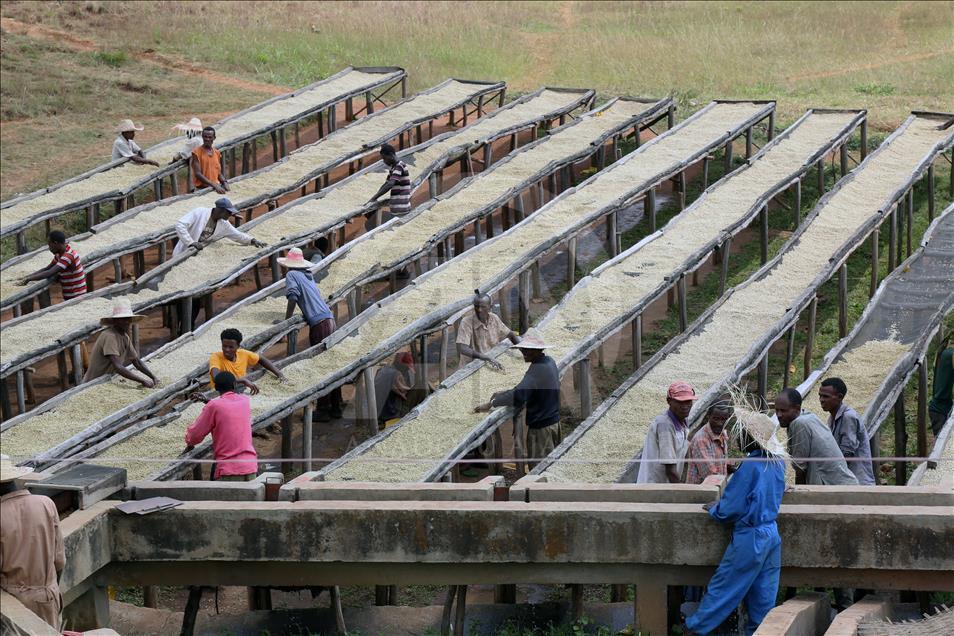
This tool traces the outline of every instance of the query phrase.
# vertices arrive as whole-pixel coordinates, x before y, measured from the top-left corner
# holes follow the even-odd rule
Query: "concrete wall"
[[[861,600],[837,615],[826,632],[824,636],[856,636],[858,632],[858,626],[864,621],[876,621],[891,618],[892,614],[892,606],[888,600],[874,596],[867,596]]]
[[[817,636],[825,632],[831,621],[831,607],[827,594],[818,592],[804,592],[772,609],[766,616],[756,631],[754,636]]]
[[[454,483],[444,482],[422,483],[340,482],[315,481],[316,472],[302,474],[281,488],[280,501],[331,501],[335,500],[372,501],[494,501],[494,489],[504,485],[504,477],[494,476],[487,477],[476,483]]]

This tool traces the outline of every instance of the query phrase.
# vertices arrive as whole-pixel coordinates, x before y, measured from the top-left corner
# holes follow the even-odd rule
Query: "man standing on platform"
[[[876,485],[872,466],[870,446],[867,430],[861,421],[858,413],[844,402],[848,389],[843,380],[833,376],[822,381],[819,390],[819,399],[822,409],[829,414],[828,425],[836,442],[847,462],[847,467],[855,476],[860,485]]]
[[[544,353],[546,345],[538,331],[532,327],[521,338],[517,346],[524,358],[530,365],[524,376],[514,389],[493,394],[489,402],[474,407],[474,413],[489,412],[493,407],[512,406],[518,414],[521,409],[526,409],[527,442],[527,451],[530,458],[539,459],[548,456],[562,440],[560,428],[560,378],[555,362]]]
[[[209,361],[210,388],[214,388],[214,381],[218,373],[225,371],[232,373],[236,378],[235,382],[242,385],[249,390],[250,394],[254,395],[260,393],[257,385],[245,376],[250,368],[260,365],[275,376],[282,384],[289,381],[272,361],[263,355],[241,348],[243,336],[239,330],[234,328],[227,328],[220,333],[221,351],[211,353]]]
[[[230,217],[240,217],[239,211],[228,198],[223,197],[215,201],[213,208],[199,207],[193,209],[178,220],[175,225],[175,230],[178,237],[178,241],[173,251],[173,257],[177,256],[190,247],[200,250],[210,243],[223,238],[227,238],[237,243],[262,248],[266,244],[235,228],[229,221]]]
[[[52,626],[59,633],[62,599],[58,583],[59,576],[65,565],[65,552],[56,506],[50,498],[31,494],[16,480],[29,473],[32,469],[16,467],[5,454],[0,459],[0,588],[15,597],[28,609]]]
[[[785,388],[776,396],[775,409],[780,426],[788,430],[788,450],[795,473],[795,484],[824,485],[857,485],[858,481],[850,470],[832,433],[818,417],[807,411],[802,411],[802,396],[795,388]]]
[[[257,454],[252,443],[250,397],[235,393],[235,376],[225,370],[215,376],[214,384],[219,397],[206,402],[199,416],[188,428],[185,434],[186,453],[199,444],[211,433],[215,466],[213,479],[223,481],[251,481],[257,476]],[[199,394],[192,394],[193,399],[207,401]]]
[[[404,216],[410,212],[411,186],[411,181],[406,164],[398,159],[395,149],[390,144],[383,144],[380,150],[381,159],[389,168],[387,179],[375,194],[369,199],[368,203],[374,202],[386,192],[390,192],[390,197],[388,201],[389,217],[381,220],[388,220],[392,217],[399,217]]]
[[[476,290],[473,302],[473,310],[463,316],[458,324],[456,343],[457,350],[460,357],[460,366],[464,366],[473,359],[483,360],[495,370],[499,370],[503,367],[488,355],[495,346],[507,338],[515,345],[519,344],[521,338],[495,314],[491,310],[491,300],[489,295]]]
[[[53,259],[47,267],[24,277],[17,283],[22,286],[30,282],[54,278],[58,278],[61,284],[63,300],[68,300],[87,293],[86,277],[80,255],[68,244],[64,232],[55,229],[48,234],[48,248],[53,255]]]
[[[202,144],[193,150],[190,159],[190,164],[193,175],[193,184],[195,188],[209,187],[219,194],[223,194],[230,189],[222,167],[222,159],[221,152],[213,146],[216,135],[214,127],[209,126],[202,130]]]
[[[683,483],[683,464],[688,448],[688,418],[694,401],[698,399],[693,388],[688,382],[676,381],[669,386],[666,399],[669,407],[666,411],[655,418],[651,424],[641,453],[636,483]]]
[[[707,423],[696,432],[689,444],[686,463],[688,464],[687,471],[686,484],[702,484],[706,478],[712,475],[719,475],[723,476],[727,474],[727,459],[728,437],[725,428],[728,420],[732,414],[732,406],[730,400],[724,399],[716,402],[709,408]]]

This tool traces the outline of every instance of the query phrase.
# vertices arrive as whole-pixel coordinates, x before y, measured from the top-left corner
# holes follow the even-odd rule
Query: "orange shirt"
[[[219,150],[214,148],[210,152],[206,150],[204,146],[200,146],[192,150],[192,156],[197,159],[199,166],[199,170],[212,184],[218,184],[222,172],[221,163],[221,154]],[[194,175],[194,186],[198,188],[203,187],[207,187]]]
[[[235,361],[228,360],[221,351],[213,352],[210,357],[209,366],[210,388],[214,388],[214,380],[211,369],[216,368],[220,371],[225,371],[233,374],[236,378],[240,378],[246,375],[249,367],[253,367],[258,364],[260,360],[260,356],[253,352],[243,349],[238,349],[236,353],[236,357]]]

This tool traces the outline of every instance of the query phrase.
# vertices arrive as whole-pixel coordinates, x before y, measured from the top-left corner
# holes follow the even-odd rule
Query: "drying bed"
[[[123,195],[170,171],[169,164],[182,145],[182,138],[165,141],[145,150],[146,157],[160,162],[158,168],[126,161],[107,164],[66,182],[5,202],[2,207],[0,234],[5,235],[48,217],[57,211],[80,207],[90,202]],[[288,94],[274,98],[229,117],[215,125],[218,139],[217,147],[230,147],[264,133],[292,120],[298,119],[352,96],[401,80],[406,75],[402,68],[385,68],[346,69],[328,78]]]
[[[952,411],[936,440],[935,446],[931,452],[929,462],[922,464],[913,472],[908,484],[912,486],[934,487],[954,489],[954,411]]]
[[[218,333],[222,326],[237,327],[245,336],[247,346],[257,339],[261,341],[277,328],[272,323],[284,314],[285,300],[280,294],[283,280],[202,325],[198,332],[184,337],[149,356],[148,364],[164,386],[160,389],[144,392],[123,382],[88,385],[71,390],[69,399],[57,402],[54,407],[7,423],[2,442],[11,455],[22,458],[43,454],[58,455],[70,438],[94,427],[98,431],[129,417],[113,418],[107,416],[120,412],[148,414],[157,402],[183,390],[187,384],[182,380],[203,372],[210,352],[219,348]],[[518,155],[531,154],[537,158],[537,169],[562,163],[592,152],[592,147],[614,133],[638,124],[646,117],[666,111],[670,100],[651,103],[627,100],[615,101],[586,115],[577,122],[564,126],[531,147],[518,151]],[[456,209],[476,215],[485,199],[464,200],[471,188],[477,189],[483,179],[510,165],[507,161],[466,181],[443,202],[456,204]],[[359,241],[331,255],[324,261],[332,271],[339,263],[352,261],[368,262],[367,255],[381,252],[378,243]],[[351,198],[362,203],[379,184],[381,174],[371,182],[358,181],[328,190],[329,196],[341,190],[352,189]],[[338,286],[333,275],[320,282],[325,295],[330,298],[340,297],[348,283],[344,278]],[[427,218],[441,219],[448,209],[432,208],[407,218],[407,225],[422,222],[432,227]],[[495,180],[498,189],[506,190],[516,183],[526,184],[535,173],[509,171],[509,184]],[[423,231],[405,235],[404,249],[413,249],[415,240],[419,245],[431,235]],[[526,123],[527,119],[518,119],[519,108],[497,123],[507,128]],[[411,155],[414,165],[430,165],[440,158],[428,149],[424,160],[417,154]],[[488,124],[496,118],[480,121],[476,139],[482,139],[495,133]],[[33,430],[56,430],[52,439],[49,434],[34,435]],[[103,403],[103,407],[90,411],[86,407],[89,402]],[[328,210],[342,210],[341,201],[333,201]],[[381,228],[367,236],[373,236],[387,228]],[[468,137],[474,137],[474,129],[470,127]],[[484,197],[489,193],[486,189],[479,189]]]
[[[167,263],[154,270],[137,285],[140,289],[132,291],[129,285],[117,286],[39,311],[5,325],[5,344],[2,354],[4,376],[16,368],[32,362],[37,355],[44,356],[55,342],[68,343],[67,334],[75,341],[97,329],[90,319],[109,307],[117,296],[131,290],[130,303],[140,310],[201,286],[207,290],[233,279],[264,255],[274,252],[290,237],[303,237],[328,231],[362,212],[371,193],[377,190],[384,178],[381,161],[316,195],[294,201],[243,226],[243,230],[270,245],[263,251],[226,241],[216,242],[194,256]],[[514,106],[508,106],[460,131],[443,136],[406,156],[413,182],[418,183],[462,148],[470,148],[475,141],[482,142],[573,107],[589,95],[586,91],[555,91],[545,90]],[[217,278],[210,278],[209,272],[227,272]],[[236,270],[229,272],[229,263],[235,264]],[[162,279],[154,282],[145,283],[149,278]]]
[[[469,101],[479,95],[502,90],[504,85],[448,80],[435,87],[354,122],[329,134],[314,143],[297,149],[283,159],[257,171],[231,180],[228,196],[238,208],[245,209],[299,188],[325,172],[422,122],[438,116]],[[142,249],[152,240],[173,236],[175,222],[192,209],[202,206],[211,207],[219,195],[212,191],[205,190],[138,207],[98,226],[92,232],[70,240],[71,245],[90,264],[129,249]],[[17,287],[15,283],[19,278],[48,264],[49,256],[45,250],[38,250],[25,257],[12,259],[0,269],[0,301],[4,307],[34,289]],[[559,94],[566,100],[568,94]]]
[[[951,132],[935,117],[913,116],[874,153],[818,203],[808,222],[752,280],[738,287],[697,321],[691,330],[655,356],[618,390],[551,455],[549,463],[537,469],[551,481],[612,482],[626,475],[642,445],[650,421],[664,408],[666,387],[676,379],[688,381],[707,398],[755,364],[769,344],[797,318],[797,310],[831,274],[833,267],[847,255],[902,195],[936,155],[954,142]],[[702,399],[693,412],[694,418],[708,401]],[[595,464],[579,463],[594,458],[611,461]]]
[[[954,204],[945,210],[926,232],[921,247],[884,280],[852,331],[826,354],[824,361],[798,389],[806,398],[807,408],[825,419],[817,399],[818,389],[823,378],[838,377],[844,380],[849,390],[846,402],[860,414],[870,436],[874,435],[925,355],[932,338],[954,305]]]
[[[494,290],[570,234],[581,229],[649,187],[673,175],[774,111],[774,103],[712,103],[673,129],[650,142],[576,188],[568,190],[509,231],[474,248],[421,277],[333,335],[326,350],[317,355],[311,349],[291,357],[281,365],[290,382],[283,385],[266,376],[261,381],[262,393],[251,402],[256,427],[281,418],[389,354],[416,336],[468,305],[473,288]],[[175,457],[178,449],[165,441],[146,448],[136,445],[142,457]],[[165,425],[173,440],[184,431],[189,419],[181,416]],[[129,457],[125,446],[131,439],[109,448],[107,455]]]
[[[671,220],[663,230],[594,271],[574,287],[567,296],[542,319],[538,327],[549,346],[547,352],[563,370],[629,319],[633,313],[663,292],[673,278],[681,272],[689,271],[727,235],[741,230],[764,203],[810,167],[818,158],[848,136],[864,116],[856,112],[838,113],[809,113],[753,158],[749,164],[708,189],[695,203]],[[454,376],[400,423],[338,465],[328,466],[326,479],[402,482],[438,479],[446,469],[445,459],[460,456],[489,433],[502,418],[503,410],[489,416],[471,413],[474,406],[486,401],[494,392],[511,388],[520,380],[527,366],[512,349],[497,358],[504,368],[499,372],[486,365],[474,364]]]

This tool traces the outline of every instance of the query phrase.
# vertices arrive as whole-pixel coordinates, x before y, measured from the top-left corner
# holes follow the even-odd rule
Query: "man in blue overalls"
[[[734,524],[731,541],[715,574],[710,581],[698,610],[686,620],[686,627],[691,634],[705,635],[715,630],[743,600],[747,610],[746,634],[752,634],[769,611],[775,606],[780,574],[781,541],[777,530],[776,521],[785,485],[783,457],[787,454],[775,435],[775,424],[766,416],[742,409],[736,409],[736,432],[747,458],[729,479],[720,501],[703,505],[711,518],[719,522]]]

